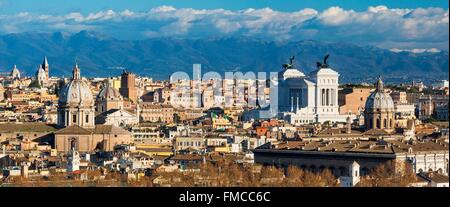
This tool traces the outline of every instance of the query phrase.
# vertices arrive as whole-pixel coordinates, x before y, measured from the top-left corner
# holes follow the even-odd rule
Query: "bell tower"
[[[42,65],[40,66],[44,69],[45,73],[46,80],[50,79],[49,78],[49,66],[48,61],[46,56],[45,55]]]

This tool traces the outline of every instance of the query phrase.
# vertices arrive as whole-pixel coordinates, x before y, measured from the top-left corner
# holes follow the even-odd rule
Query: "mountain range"
[[[100,76],[102,77],[119,75],[125,69],[140,75],[150,76],[155,79],[168,79],[172,73],[179,71],[192,72],[192,64],[202,64],[202,72],[215,71],[222,74],[226,71],[234,71],[275,72],[281,70],[281,65],[287,62],[291,56],[295,56],[294,64],[301,71],[308,73],[316,69],[316,61],[322,61],[324,54],[331,54],[328,62],[330,66],[341,74],[341,82],[356,82],[371,81],[380,75],[391,82],[404,82],[414,80],[422,80],[447,79],[449,72],[449,56],[448,51],[415,53],[406,51],[402,52],[396,52],[371,46],[363,46],[342,42],[325,42],[309,40],[279,43],[244,37],[192,39],[160,38],[141,40],[119,40],[108,35],[90,31],[83,31],[72,34],[59,32],[55,33],[28,33],[8,34],[0,36],[0,71],[6,74],[15,64],[24,75],[33,76],[38,66],[46,55],[50,65],[50,76],[70,76],[75,60],[80,67],[83,76],[92,77]]]

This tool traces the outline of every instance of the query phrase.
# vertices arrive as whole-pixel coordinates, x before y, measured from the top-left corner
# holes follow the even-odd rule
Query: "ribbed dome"
[[[384,92],[383,82],[382,81],[380,77],[377,82],[376,90],[369,96],[366,102],[365,106],[365,110],[368,111],[378,111],[376,110],[385,111],[393,111],[394,109],[394,103],[390,95]]]
[[[119,91],[112,87],[108,80],[108,83],[104,85],[102,89],[100,91],[98,95],[98,99],[105,100],[123,100],[123,99]]]
[[[15,64],[11,72],[11,74],[12,78],[16,78],[20,79],[20,72],[18,68],[16,66]]]
[[[92,94],[89,87],[87,83],[80,78],[78,66],[76,65],[74,69],[74,78],[62,89],[61,94],[59,98],[59,105],[62,106],[88,107],[92,107],[94,103]]]

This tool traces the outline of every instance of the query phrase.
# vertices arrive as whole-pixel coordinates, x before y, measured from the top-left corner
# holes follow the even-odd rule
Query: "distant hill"
[[[359,46],[347,43],[332,43],[306,40],[297,42],[281,43],[270,42],[248,38],[231,38],[187,39],[161,38],[142,40],[118,40],[104,34],[87,31],[83,31],[75,34],[59,33],[29,33],[11,34],[0,36],[0,71],[10,71],[14,64],[26,75],[33,75],[44,56],[48,57],[51,75],[62,76],[70,76],[72,67],[77,58],[83,76],[110,76],[120,74],[123,67],[140,75],[144,75],[159,79],[168,79],[173,72],[180,71],[192,72],[192,64],[198,63],[202,65],[202,72],[215,71],[222,73],[226,71],[281,71],[281,64],[286,62],[290,56],[296,55],[295,63],[298,68],[306,73],[315,69],[316,62],[321,60],[326,53],[330,54],[329,64],[340,73],[342,82],[351,82],[370,81],[380,75],[393,82],[401,82],[413,80],[424,80],[443,79],[448,77],[449,69],[449,57],[448,52],[427,53],[395,52],[370,46]]]

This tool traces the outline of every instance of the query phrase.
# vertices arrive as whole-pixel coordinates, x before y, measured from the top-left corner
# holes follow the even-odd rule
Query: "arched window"
[[[72,137],[74,138],[69,138],[70,144],[70,149],[69,150],[75,149],[76,151],[77,147],[77,142],[76,138]]]
[[[384,128],[388,128],[387,123],[388,125],[386,117],[383,121]]]
[[[381,127],[380,119],[378,117],[376,120],[376,128],[380,129]]]

